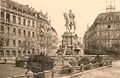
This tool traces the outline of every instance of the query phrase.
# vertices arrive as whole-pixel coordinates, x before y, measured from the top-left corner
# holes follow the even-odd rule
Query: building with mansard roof
[[[47,54],[49,54],[48,51],[47,52],[49,46],[47,45],[48,39],[50,43],[52,41],[50,41],[52,37],[51,36],[53,31],[48,31],[51,30],[52,30],[52,25],[51,27],[48,17],[48,13],[44,14],[40,11],[36,11],[32,8],[27,5],[23,5],[15,2],[11,0],[1,0],[1,5],[0,10],[1,8],[1,13],[0,18],[1,16],[0,23],[0,57],[12,57],[25,56],[35,54],[39,54],[41,52],[45,52]],[[52,33],[49,33],[50,32]],[[56,35],[57,37],[57,34]]]
[[[105,13],[100,13],[95,20],[93,24],[86,32],[84,36],[84,50],[86,54],[109,54],[108,52],[113,49],[115,51],[119,53],[120,55],[120,12],[107,12]]]

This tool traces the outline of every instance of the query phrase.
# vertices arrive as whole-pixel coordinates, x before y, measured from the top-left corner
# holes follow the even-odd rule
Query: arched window
[[[23,55],[26,56],[26,51],[23,51]]]
[[[14,14],[13,19],[13,23],[16,23],[16,16]]]
[[[35,49],[33,47],[32,52],[32,54],[35,54]]]
[[[13,51],[12,54],[12,56],[16,56],[16,51]]]
[[[4,57],[4,51],[2,49],[0,52],[0,56]]]
[[[8,12],[6,15],[6,22],[10,22],[10,14]]]
[[[4,13],[5,12],[1,11],[1,20],[4,20]]]
[[[18,20],[18,24],[21,25],[21,17],[19,17]]]
[[[23,20],[23,25],[26,26],[26,19]]]
[[[31,54],[29,50],[28,53],[29,56]]]
[[[12,10],[17,10],[17,8],[16,7],[12,7]]]
[[[10,51],[8,49],[6,52],[6,56],[10,57],[8,56],[10,56]]]
[[[21,9],[18,8],[18,12],[22,12]]]
[[[21,45],[21,41],[19,39],[18,44],[19,48]]]
[[[21,56],[22,55],[21,51],[18,51],[18,56]]]

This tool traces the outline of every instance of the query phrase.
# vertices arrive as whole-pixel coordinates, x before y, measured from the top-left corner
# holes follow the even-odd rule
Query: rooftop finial
[[[106,3],[106,12],[114,12],[115,10],[115,0],[107,0]]]

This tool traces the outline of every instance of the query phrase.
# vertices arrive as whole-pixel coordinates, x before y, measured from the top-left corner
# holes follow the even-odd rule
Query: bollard
[[[84,72],[84,66],[85,65],[81,64],[81,72]]]
[[[52,71],[48,70],[49,71],[44,71],[44,74],[45,78],[49,78],[47,77],[52,78]]]

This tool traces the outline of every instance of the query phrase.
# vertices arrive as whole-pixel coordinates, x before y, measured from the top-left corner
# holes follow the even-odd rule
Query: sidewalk
[[[100,69],[95,70],[90,72],[85,73],[78,77],[75,78],[120,78],[120,61],[115,61],[114,60],[113,65],[112,67],[108,67]]]

